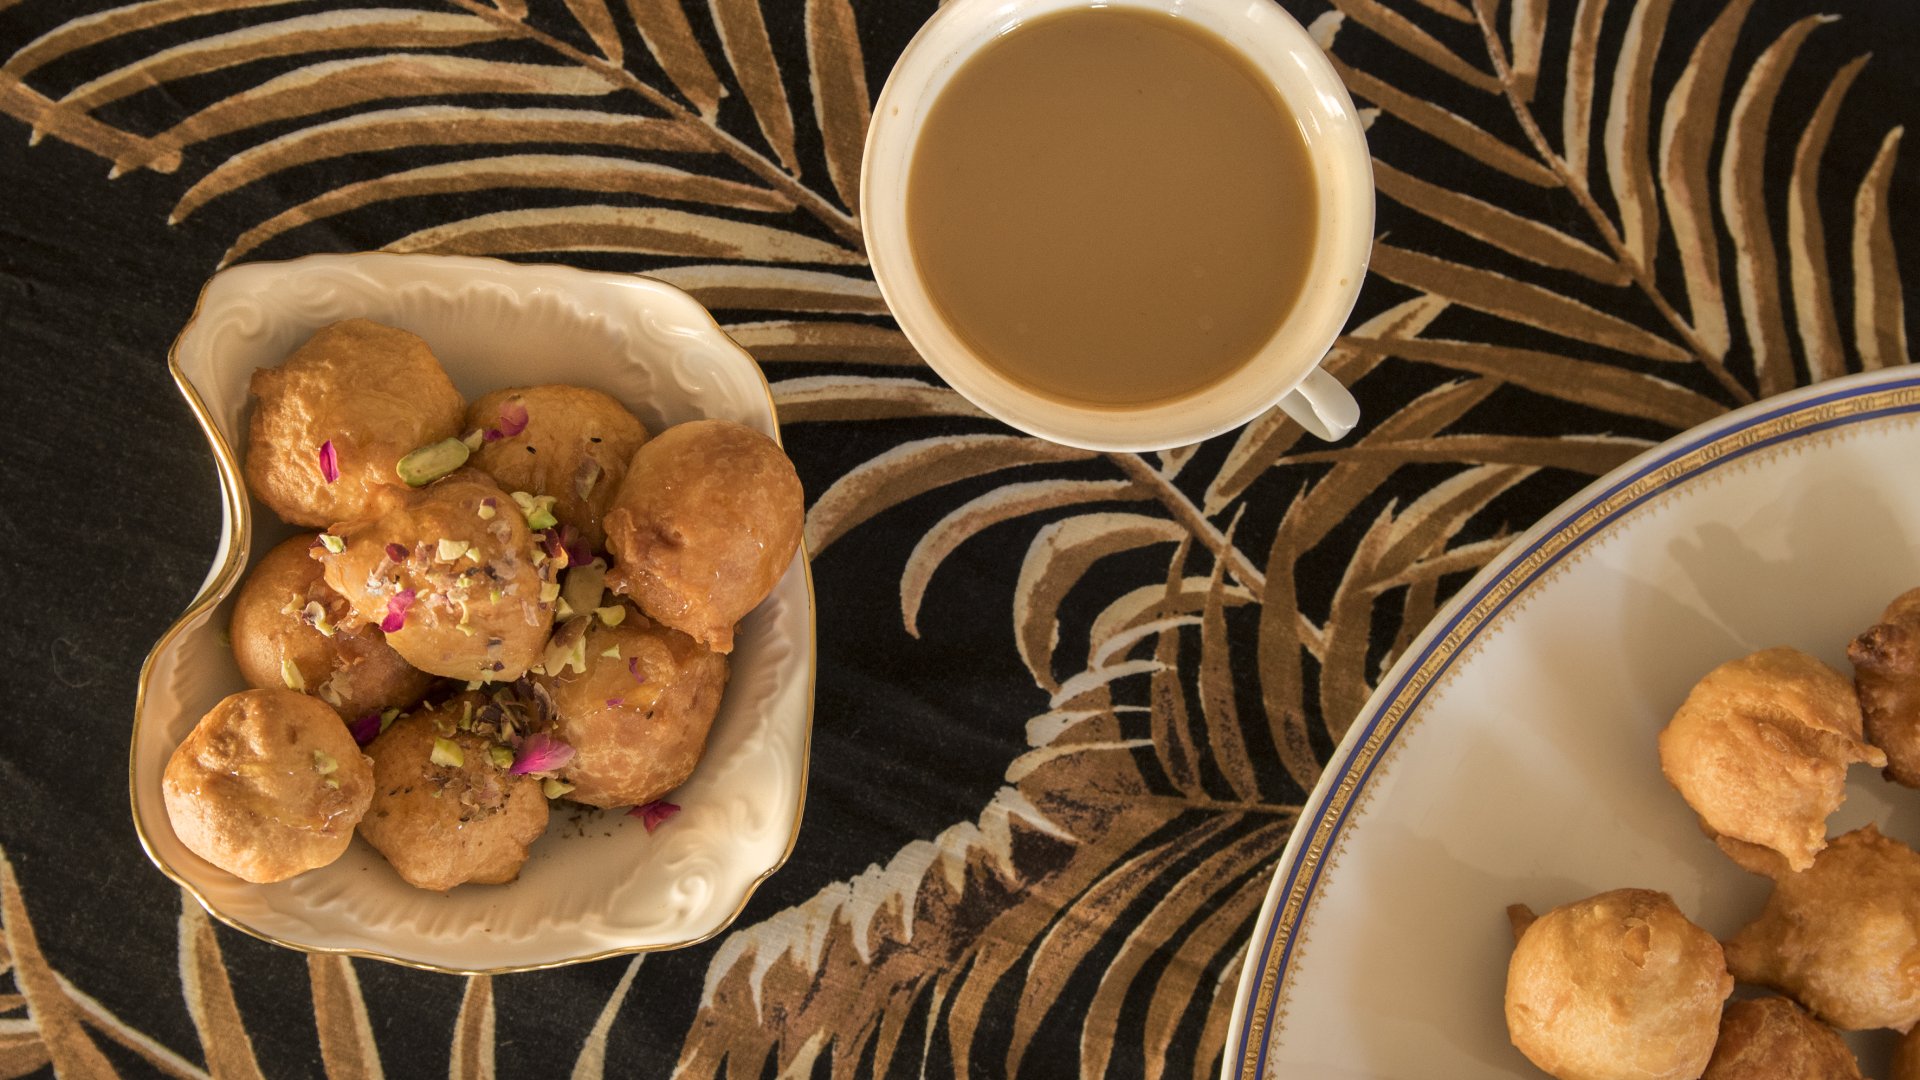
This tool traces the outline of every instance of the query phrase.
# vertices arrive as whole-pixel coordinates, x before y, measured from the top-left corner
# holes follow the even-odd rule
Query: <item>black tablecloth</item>
[[[733,243],[717,220],[785,230],[863,261],[850,199],[869,99],[932,4],[828,0],[401,2],[422,15],[334,4],[173,0],[128,5],[0,0],[0,354],[11,391],[0,433],[0,567],[7,711],[0,732],[0,1078],[57,1066],[64,1074],[295,1075],[781,1075],[1189,1075],[1217,1068],[1243,946],[1297,807],[1371,686],[1431,614],[1513,534],[1608,468],[1727,407],[1807,381],[1908,360],[1904,282],[1920,280],[1902,128],[1917,118],[1920,16],[1907,0],[1806,4],[1651,0],[1288,0],[1324,41],[1369,119],[1381,198],[1373,272],[1330,369],[1355,388],[1366,418],[1339,446],[1317,445],[1277,414],[1193,449],[1147,456],[1066,453],[983,420],[937,382],[889,322],[861,266],[780,264],[776,246]],[[463,979],[285,951],[214,924],[145,860],[128,818],[125,748],[140,658],[199,588],[220,526],[213,463],[164,362],[202,282],[224,261],[386,247],[482,253],[638,272],[718,265],[698,294],[766,367],[809,498],[821,651],[810,797],[798,848],[725,936],[688,950],[525,975]],[[508,163],[526,155],[585,155],[670,166],[688,177],[642,181],[590,161]],[[623,116],[734,136],[739,152],[715,153]],[[1095,636],[1166,619],[1103,655]],[[929,536],[966,537],[936,561]]]

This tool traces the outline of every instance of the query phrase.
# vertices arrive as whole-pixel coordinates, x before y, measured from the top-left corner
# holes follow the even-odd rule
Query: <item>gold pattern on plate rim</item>
[[[138,805],[137,783],[139,735],[153,666],[160,653],[193,621],[221,602],[243,569],[251,545],[252,511],[236,457],[200,396],[177,363],[180,341],[198,319],[216,274],[202,286],[189,317],[168,349],[168,369],[213,451],[232,540],[222,562],[187,608],[163,633],[144,659],[139,674],[129,748],[129,803],[135,831],[148,858],[166,876],[193,897],[209,915],[229,927],[269,943],[303,953],[337,955],[377,960],[405,967],[449,975],[486,976],[545,970],[627,955],[675,950],[707,941],[730,929],[761,885],[786,864],[795,847],[804,813],[809,778],[817,663],[817,611],[809,556],[803,536],[799,546],[800,568],[807,595],[808,631],[807,711],[793,827],[779,859],[747,885],[738,905],[718,924],[701,935],[675,942],[621,947],[535,964],[470,969],[443,966],[368,950],[300,944],[274,937],[223,913],[156,851],[147,833]],[[702,304],[692,301],[714,328],[747,359],[760,382],[775,429],[774,440],[782,445],[777,406],[762,367],[727,334]],[[386,252],[360,252],[355,257],[378,255],[414,260],[441,258],[437,256]],[[522,264],[485,257],[461,256],[447,258],[497,263],[518,269],[541,264]],[[639,278],[680,291],[669,283],[642,274],[607,274]],[[249,266],[286,265],[299,259],[244,264]],[[560,264],[545,264],[581,273],[590,273]]]
[[[1447,635],[1433,644],[1425,662],[1407,676],[1403,687],[1381,712],[1369,738],[1358,747],[1311,824],[1313,830],[1298,859],[1294,882],[1274,918],[1266,960],[1248,1007],[1239,1078],[1257,1080],[1262,1051],[1273,1035],[1270,1024],[1287,999],[1295,964],[1282,975],[1280,964],[1307,914],[1309,884],[1325,862],[1336,822],[1351,812],[1356,817],[1371,792],[1361,790],[1361,778],[1410,719],[1409,711],[1467,644],[1515,608],[1507,604],[1517,593],[1550,579],[1536,573],[1597,531],[1644,507],[1645,497],[1758,445],[1801,430],[1891,408],[1920,406],[1920,385],[1857,393],[1841,400],[1818,402],[1724,434],[1665,464],[1652,469],[1590,507],[1565,526],[1536,542],[1528,556],[1508,569],[1473,607],[1461,614]],[[1881,375],[1914,377],[1894,369]],[[1479,583],[1471,582],[1460,594],[1468,595]],[[1584,490],[1570,502],[1586,498]],[[1444,611],[1435,621],[1451,617]]]

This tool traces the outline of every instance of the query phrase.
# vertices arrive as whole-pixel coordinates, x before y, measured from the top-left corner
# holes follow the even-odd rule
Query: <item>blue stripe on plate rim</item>
[[[1390,682],[1377,691],[1363,711],[1365,722],[1350,729],[1337,752],[1340,768],[1324,772],[1295,828],[1299,838],[1320,819],[1338,778],[1347,778],[1391,705],[1458,625],[1494,590],[1554,537],[1633,484],[1683,458],[1763,424],[1858,397],[1920,387],[1920,374],[1904,367],[1857,374],[1752,404],[1707,422],[1645,452],[1583,490],[1516,541],[1503,561],[1482,571],[1422,633],[1419,648],[1402,657]],[[1881,408],[1854,412],[1802,425],[1734,449],[1647,490],[1590,525],[1563,549],[1536,567],[1452,649],[1452,654],[1404,709],[1398,722],[1354,776],[1352,794],[1332,818],[1331,829],[1318,851],[1331,850],[1385,752],[1443,674],[1495,617],[1560,561],[1648,501],[1755,452],[1832,429],[1894,415],[1920,412],[1920,398]],[[1296,938],[1290,933],[1267,979],[1282,904],[1295,887],[1307,845],[1296,843],[1288,855],[1280,888],[1269,896],[1275,908],[1259,946],[1258,959],[1245,965],[1241,980],[1255,980],[1237,1019],[1241,1030],[1234,1057],[1243,1078],[1264,1079],[1273,1005],[1281,996]],[[1309,874],[1294,923],[1304,925],[1327,862],[1321,858]],[[1269,1000],[1262,1001],[1262,984],[1273,987]],[[1251,1063],[1248,1044],[1258,1038]]]

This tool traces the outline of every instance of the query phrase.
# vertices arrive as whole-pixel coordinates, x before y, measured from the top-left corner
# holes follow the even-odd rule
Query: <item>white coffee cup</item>
[[[902,53],[879,97],[868,134],[861,183],[861,215],[873,274],[901,329],[924,358],[952,387],[982,409],[1016,428],[1059,443],[1100,451],[1145,451],[1188,445],[1237,427],[1276,405],[1318,437],[1332,441],[1348,433],[1358,420],[1358,406],[1345,387],[1318,367],[1350,315],[1362,283],[1372,242],[1374,204],[1371,165],[1360,119],[1343,84],[1306,30],[1271,0],[949,0],[920,30]],[[916,267],[905,223],[907,188],[916,141],[930,107],[954,73],[984,46],[1022,23],[1051,13],[1093,6],[1164,12],[1190,21],[1239,51],[1272,85],[1297,118],[1316,182],[1319,216],[1311,270],[1292,311],[1254,358],[1228,377],[1191,395],[1137,407],[1079,406],[1050,397],[1011,379],[977,356],[938,312]]]

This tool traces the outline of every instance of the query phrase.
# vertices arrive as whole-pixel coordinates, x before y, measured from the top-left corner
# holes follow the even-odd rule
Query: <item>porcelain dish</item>
[[[771,596],[740,624],[728,688],[704,757],[691,779],[671,796],[682,812],[651,835],[636,818],[559,804],[518,880],[506,886],[463,886],[444,895],[411,888],[361,839],[329,866],[274,885],[248,885],[192,855],[174,837],[159,786],[167,757],[208,707],[244,686],[225,640],[230,600],[251,559],[294,531],[248,497],[241,471],[250,373],[279,362],[315,330],[338,319],[364,317],[412,331],[425,339],[469,400],[493,388],[567,382],[604,390],[622,401],[653,430],[707,416],[734,420],[779,438],[771,396],[758,367],[690,297],[667,284],[641,277],[452,256],[328,255],[227,269],[211,279],[171,355],[172,372],[213,449],[222,497],[223,525],[211,570],[196,600],[155,646],[141,672],[129,760],[134,824],[151,859],[219,919],[243,931],[295,949],[351,954],[453,972],[504,972],[693,944],[721,932],[793,848],[805,796],[814,674],[814,612],[805,551],[799,552]]]
[[[1724,858],[1662,775],[1655,739],[1694,682],[1719,663],[1768,646],[1794,645],[1849,673],[1845,646],[1899,593],[1920,584],[1920,490],[1910,464],[1920,456],[1920,372],[1901,367],[1835,380],[1740,409],[1653,449],[1600,480],[1527,531],[1456,596],[1383,678],[1328,764],[1280,862],[1248,950],[1226,1047],[1225,1077],[1401,1078],[1542,1077],[1508,1042],[1501,1003],[1512,940],[1504,908],[1517,901],[1540,911],[1619,886],[1664,889],[1693,920],[1724,939],[1760,911],[1768,884]],[[1850,771],[1847,801],[1828,823],[1832,836],[1873,821],[1894,838],[1920,844],[1920,797],[1863,766]],[[1890,1033],[1848,1035],[1867,1075],[1884,1075]]]

